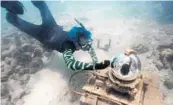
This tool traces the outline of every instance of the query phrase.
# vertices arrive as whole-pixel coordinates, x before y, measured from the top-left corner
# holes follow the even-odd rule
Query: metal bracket
[[[109,51],[109,50],[111,46],[111,39],[109,39],[109,43],[104,45],[104,47],[100,47],[100,39],[98,39],[97,42],[97,48],[101,49],[105,51]]]

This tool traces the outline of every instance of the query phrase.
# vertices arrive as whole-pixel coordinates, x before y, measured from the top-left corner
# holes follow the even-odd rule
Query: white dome
[[[141,69],[141,63],[138,57],[136,56],[138,55],[132,54],[128,56],[123,54],[121,54],[117,57],[114,57],[113,60],[114,68],[112,69],[115,76],[120,79],[125,80],[131,80],[135,79],[138,75]],[[125,63],[126,64],[130,66],[129,69],[128,73],[126,70],[127,74],[123,74],[122,71],[123,70],[122,67]]]

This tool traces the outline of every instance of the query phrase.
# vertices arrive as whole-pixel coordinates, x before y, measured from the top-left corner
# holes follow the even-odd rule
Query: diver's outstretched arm
[[[63,53],[63,56],[66,64],[69,69],[74,70],[95,70],[93,69],[99,70],[107,68],[110,64],[110,61],[105,60],[104,63],[96,63],[95,65],[90,63],[81,62],[76,60],[75,59],[73,55],[73,51],[71,49],[67,49],[69,50],[65,50]]]

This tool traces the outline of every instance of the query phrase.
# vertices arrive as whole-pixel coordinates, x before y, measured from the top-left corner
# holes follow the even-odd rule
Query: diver
[[[31,36],[42,43],[44,46],[52,50],[55,50],[63,54],[63,57],[68,68],[74,70],[87,70],[102,69],[106,68],[110,65],[110,61],[108,60],[104,60],[104,62],[98,63],[96,55],[94,50],[92,46],[92,36],[91,32],[86,29],[83,24],[76,20],[80,26],[75,26],[69,31],[64,31],[62,27],[57,24],[50,11],[47,5],[44,1],[31,1],[33,5],[39,9],[41,16],[42,20],[42,24],[40,25],[36,25],[32,23],[30,23],[20,18],[18,15],[23,15],[24,11],[24,8],[22,4],[18,1],[1,1],[1,7],[5,8],[7,10],[6,17],[7,21],[14,26],[23,32]],[[73,55],[73,53],[78,50],[88,51],[92,59],[93,63],[88,63],[77,61]]]

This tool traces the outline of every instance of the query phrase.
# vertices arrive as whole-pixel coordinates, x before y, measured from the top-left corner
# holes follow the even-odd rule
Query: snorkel
[[[82,23],[80,22],[75,18],[75,20],[82,28],[86,29]]]

